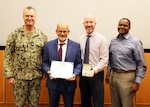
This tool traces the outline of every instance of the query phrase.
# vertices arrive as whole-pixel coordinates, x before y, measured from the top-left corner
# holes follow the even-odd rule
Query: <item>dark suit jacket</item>
[[[68,62],[74,62],[74,67],[73,72],[76,76],[80,74],[81,72],[82,65],[81,54],[80,45],[77,43],[69,39],[68,40],[66,54],[65,61]],[[42,62],[42,70],[47,74],[48,73],[46,72],[50,70],[51,62],[52,60],[59,61],[58,52],[58,39],[56,39],[51,41],[50,41],[45,44],[43,55]],[[55,90],[55,89],[57,85],[58,81],[57,79],[55,80],[50,80],[48,76],[47,75],[47,80],[46,84],[47,88],[52,89],[50,90]],[[76,85],[76,81],[70,81],[72,82],[66,81],[67,90],[69,91],[73,91],[75,89]]]

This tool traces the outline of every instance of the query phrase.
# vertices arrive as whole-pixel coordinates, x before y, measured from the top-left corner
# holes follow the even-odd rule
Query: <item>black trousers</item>
[[[92,107],[92,102],[94,105],[94,107],[104,107],[104,71],[102,71],[98,73],[91,78],[89,77],[84,77],[80,76],[79,86],[80,86],[81,95],[82,107]]]

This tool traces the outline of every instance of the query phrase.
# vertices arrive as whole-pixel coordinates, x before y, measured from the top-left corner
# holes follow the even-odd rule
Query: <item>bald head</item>
[[[69,32],[69,25],[68,24],[64,22],[61,22],[57,24],[57,29],[55,30],[61,29],[59,28],[64,28],[68,30]]]
[[[91,19],[96,22],[96,18],[92,15],[88,14],[90,15],[85,16],[84,19],[84,23],[87,19]]]
[[[91,34],[94,30],[96,25],[96,20],[94,16],[92,15],[87,15],[86,17],[85,15],[84,22],[85,23],[83,23],[87,34]]]
[[[61,42],[65,42],[68,37],[70,31],[69,30],[69,25],[67,23],[63,22],[59,23],[58,22],[56,32],[58,36],[58,40]]]

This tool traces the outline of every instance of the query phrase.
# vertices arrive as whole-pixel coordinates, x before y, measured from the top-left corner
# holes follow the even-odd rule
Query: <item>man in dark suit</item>
[[[73,107],[73,100],[75,92],[76,84],[76,77],[80,74],[82,66],[81,54],[80,45],[77,43],[67,38],[70,32],[69,29],[68,24],[62,22],[57,25],[56,33],[58,36],[58,38],[53,40],[46,43],[43,54],[42,65],[42,69],[47,75],[47,80],[46,85],[48,89],[50,102],[50,107],[58,107],[60,98],[60,95],[64,96],[63,97],[65,107]],[[57,78],[52,76],[53,73],[50,70],[52,62],[52,61],[69,62],[73,62],[74,64],[73,69],[73,73],[71,77],[69,78]],[[59,57],[59,54],[60,44],[64,44],[62,46],[62,58]],[[68,70],[67,68],[66,70]]]

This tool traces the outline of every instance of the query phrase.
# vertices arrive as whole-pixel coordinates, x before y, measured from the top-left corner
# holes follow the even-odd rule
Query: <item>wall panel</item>
[[[146,62],[147,68],[146,76],[145,77],[142,81],[141,86],[140,84],[140,88],[136,95],[135,102],[137,105],[150,105],[150,72],[149,74],[150,68],[150,54],[149,53],[145,53]]]
[[[42,80],[42,85],[41,83],[42,87],[41,85],[42,89],[41,87],[40,99],[39,103],[42,104],[49,104],[48,93],[48,91],[46,87],[46,79]]]
[[[0,49],[0,79],[1,83],[0,86],[0,107],[14,107],[14,100],[12,90],[12,85],[8,84],[8,81],[3,77],[3,73],[4,67],[3,69],[4,55],[4,51],[1,51]],[[149,93],[150,87],[150,83],[149,85],[150,77],[150,72],[149,74],[150,68],[150,53],[145,53],[146,62],[147,66],[147,72],[146,76],[143,80],[141,86],[140,84],[140,89],[137,93],[135,97],[135,107],[150,107],[150,91]],[[48,91],[46,87],[46,79],[42,80],[42,87],[40,95],[39,107],[49,107],[49,104]],[[77,86],[75,94],[74,103],[74,107],[81,107],[80,89],[79,88],[79,76],[77,79]],[[111,107],[110,94],[110,92],[109,85],[108,85],[104,83],[105,91],[104,96],[105,94],[104,102],[105,100],[105,107]],[[64,107],[62,97],[61,97],[60,102],[60,106],[58,107]],[[105,67],[104,74],[106,74],[106,69]]]
[[[3,77],[3,69],[4,71],[3,67],[4,57],[3,58],[4,54],[4,51],[1,51],[0,49],[0,103],[4,103],[5,101],[5,81]]]

